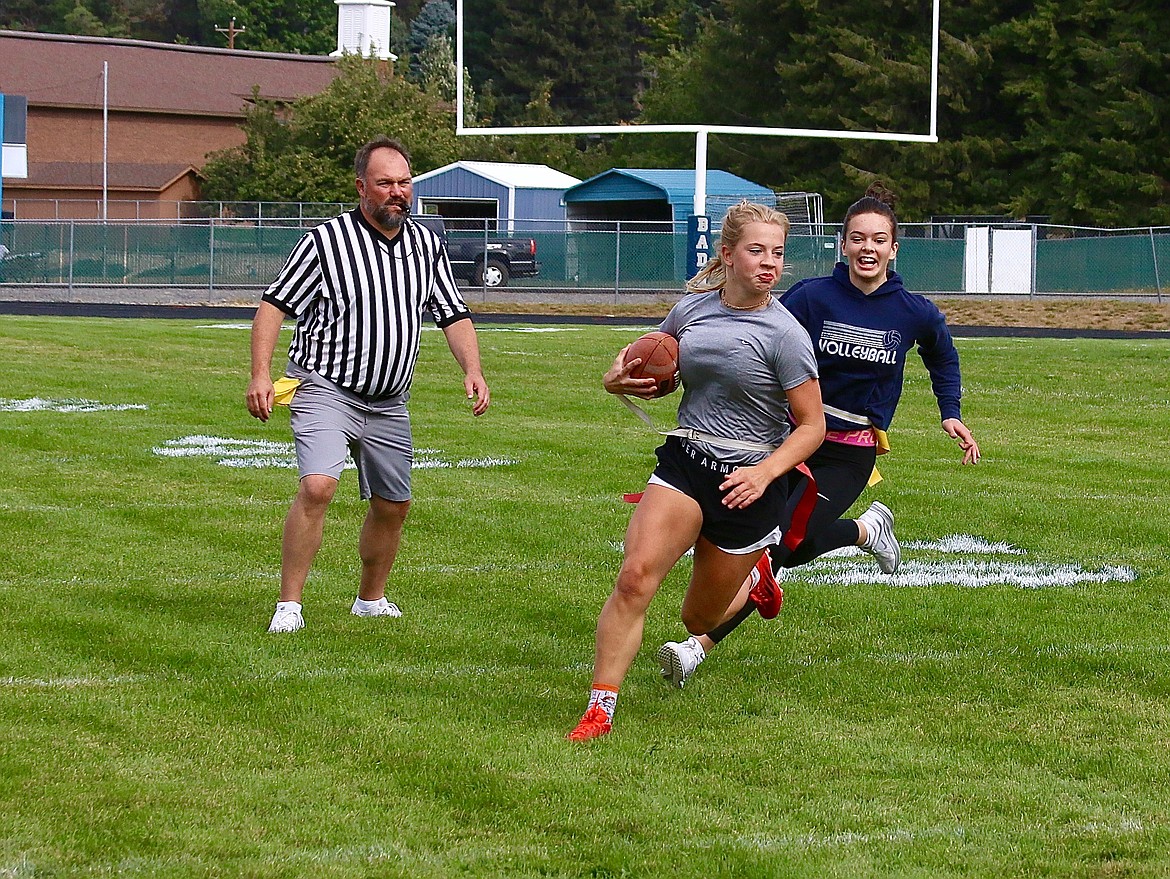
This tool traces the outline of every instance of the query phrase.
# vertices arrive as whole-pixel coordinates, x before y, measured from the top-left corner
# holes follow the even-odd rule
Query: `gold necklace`
[[[745,306],[739,306],[731,304],[727,299],[725,294],[725,290],[720,288],[720,300],[723,305],[730,309],[740,311],[749,311],[756,310],[765,306],[771,297],[769,293],[761,301],[751,305]]]

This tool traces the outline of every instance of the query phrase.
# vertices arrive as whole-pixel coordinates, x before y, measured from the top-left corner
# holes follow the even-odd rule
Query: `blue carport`
[[[576,278],[582,285],[601,284],[618,275],[625,281],[634,280],[647,286],[675,286],[686,274],[686,220],[693,212],[695,177],[694,169],[610,169],[565,190],[564,199],[570,226],[569,258]],[[720,169],[706,171],[707,212],[716,228],[729,206],[745,198],[775,207],[777,197],[771,189]]]

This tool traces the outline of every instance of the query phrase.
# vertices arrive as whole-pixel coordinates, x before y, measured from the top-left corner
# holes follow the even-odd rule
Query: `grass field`
[[[681,634],[677,613],[688,571],[681,562],[650,609],[645,644],[622,691],[614,734],[584,747],[564,742],[588,695],[595,619],[616,574],[629,507],[620,496],[643,486],[656,438],[600,388],[600,374],[636,328],[564,327],[556,332],[480,327],[493,409],[473,420],[440,333],[427,332],[412,404],[418,458],[415,505],[389,592],[406,613],[399,621],[351,618],[361,505],[352,472],[344,478],[306,594],[306,630],[288,637],[265,633],[278,587],[279,530],[295,485],[285,411],[263,426],[245,412],[247,329],[193,322],[0,317],[0,610],[0,877],[117,876],[208,877],[1170,877],[1170,564],[1165,437],[1170,436],[1170,341],[962,339],[966,418],[983,444],[984,463],[967,469],[940,429],[924,369],[912,363],[881,484],[861,499],[882,498],[895,509],[906,570],[886,579],[867,556],[828,558],[790,578],[778,620],[752,620],[719,648],[681,693],[660,681],[652,650]],[[665,429],[677,398],[650,409]]]

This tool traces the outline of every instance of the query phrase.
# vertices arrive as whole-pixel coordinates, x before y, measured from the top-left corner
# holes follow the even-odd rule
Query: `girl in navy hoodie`
[[[929,373],[945,432],[957,442],[965,465],[979,461],[979,447],[960,415],[961,380],[959,358],[942,313],[928,298],[907,291],[900,276],[888,266],[898,252],[898,226],[891,192],[876,183],[845,214],[842,237],[843,262],[838,263],[830,276],[799,281],[780,300],[808,332],[816,352],[827,428],[825,441],[806,463],[815,478],[815,487],[793,470],[783,529],[789,540],[769,548],[733,602],[723,622],[709,633],[662,645],[657,654],[664,678],[680,688],[711,648],[757,610],[765,619],[776,616],[783,596],[772,569],[796,567],[834,549],[855,544],[875,556],[881,571],[892,575],[900,564],[900,548],[893,530],[893,514],[883,503],[875,502],[856,520],[838,518],[856,501],[874,473],[874,464],[901,395],[906,357],[915,346]]]

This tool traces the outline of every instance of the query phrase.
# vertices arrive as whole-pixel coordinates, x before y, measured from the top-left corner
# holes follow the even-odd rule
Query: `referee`
[[[251,338],[251,379],[245,399],[251,415],[267,422],[276,398],[270,367],[284,317],[296,318],[286,374],[297,385],[289,406],[300,481],[283,529],[280,597],[268,631],[293,633],[304,626],[301,601],[308,573],[321,543],[326,511],[336,491],[348,449],[357,464],[360,494],[370,503],[358,541],[362,575],[352,613],[359,616],[401,616],[401,610],[384,595],[411,501],[410,478],[413,453],[407,401],[420,346],[423,312],[430,311],[464,373],[464,388],[476,417],[487,410],[491,396],[482,372],[476,334],[468,309],[456,287],[448,256],[437,235],[409,218],[413,190],[409,153],[399,141],[381,136],[359,149],[354,160],[360,207],[310,230],[300,239],[277,278],[264,293],[253,322]]]

